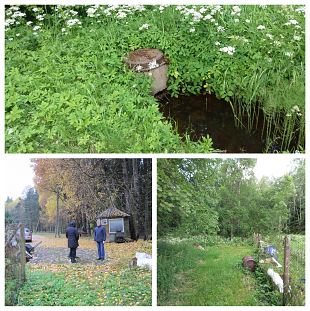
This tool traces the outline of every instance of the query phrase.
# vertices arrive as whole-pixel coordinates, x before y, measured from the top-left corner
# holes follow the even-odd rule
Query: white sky
[[[1,199],[3,203],[6,200],[7,196],[13,197],[15,199],[21,196],[24,189],[28,186],[33,186],[33,180],[34,174],[33,170],[31,166],[30,158],[17,156],[11,156],[4,159],[2,164],[4,173],[2,178],[3,184],[2,188],[3,192]],[[292,161],[292,157],[288,157],[280,155],[275,156],[270,155],[258,158],[256,166],[254,170],[255,176],[259,179],[263,176],[274,177],[278,177],[283,175],[289,171],[291,167]]]
[[[279,177],[284,175],[289,172],[292,167],[293,161],[292,157],[288,157],[280,155],[274,156],[268,155],[270,156],[261,157],[257,159],[257,162],[255,167],[254,170],[255,175],[257,179],[261,179],[263,176],[274,177]]]
[[[3,169],[4,173],[2,178],[3,184],[2,189],[3,187],[2,202],[6,200],[7,196],[9,196],[15,199],[21,196],[24,189],[28,186],[34,186],[33,180],[34,174],[33,170],[31,166],[30,158],[28,158],[17,156],[11,156],[3,159]]]

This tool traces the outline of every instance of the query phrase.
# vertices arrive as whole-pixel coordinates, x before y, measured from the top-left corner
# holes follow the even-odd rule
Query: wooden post
[[[26,262],[25,247],[25,239],[24,234],[25,236],[24,229],[24,224],[21,224],[20,227],[20,277],[21,285],[25,282],[26,278],[25,271]]]
[[[289,296],[289,274],[290,254],[290,238],[287,234],[284,239],[284,265],[283,284],[283,304],[284,306],[287,305]]]

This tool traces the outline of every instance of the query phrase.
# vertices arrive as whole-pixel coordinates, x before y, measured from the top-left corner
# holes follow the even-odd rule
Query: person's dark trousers
[[[70,248],[70,253],[69,257],[71,258],[71,262],[76,262],[76,248]]]
[[[98,255],[98,259],[99,259],[103,260],[105,257],[104,246],[103,242],[97,242]]]

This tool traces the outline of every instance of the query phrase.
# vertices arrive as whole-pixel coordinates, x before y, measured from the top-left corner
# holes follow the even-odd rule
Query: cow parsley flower
[[[208,14],[202,19],[207,20],[211,20],[213,18],[212,15]]]
[[[268,39],[273,39],[273,35],[268,33],[267,35],[266,33],[266,37],[270,38]]]
[[[222,26],[218,26],[217,29],[218,32],[224,32],[225,30],[226,29]]]
[[[147,24],[143,24],[140,28],[139,26],[139,30],[148,29],[150,25],[146,23]]]
[[[231,46],[227,46],[227,47],[220,48],[219,51],[226,53],[229,55],[233,55],[235,52],[235,48]]]
[[[195,33],[195,28],[193,27],[191,28],[190,28],[189,32],[193,33],[194,31]]]
[[[41,29],[41,27],[39,26],[34,26],[33,29],[35,31],[37,31]]]
[[[294,55],[293,52],[285,52],[285,56],[290,57],[292,57]]]
[[[30,21],[29,21],[25,24],[29,26],[34,22]]]
[[[93,7],[91,7],[87,9],[86,12],[88,17],[94,17],[95,13],[96,13],[97,9]]]
[[[235,15],[240,16],[241,8],[238,6],[233,6],[232,9],[231,15]]]
[[[135,69],[137,70],[135,71],[139,71],[138,72],[142,70],[144,68],[140,65],[137,65]]]
[[[122,19],[126,17],[128,15],[126,13],[121,11],[122,12],[118,12],[116,15],[117,18]]]
[[[300,41],[301,39],[301,37],[296,35],[294,35],[293,39],[296,41]]]
[[[78,19],[70,19],[66,21],[67,26],[71,27],[72,26],[77,25],[75,24],[81,25],[81,21]]]
[[[264,30],[265,28],[265,26],[264,25],[261,25],[257,26],[257,29],[260,30]]]

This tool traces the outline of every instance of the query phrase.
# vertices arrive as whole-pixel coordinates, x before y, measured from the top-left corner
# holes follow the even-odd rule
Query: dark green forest
[[[264,177],[258,181],[254,175],[255,159],[159,159],[158,164],[158,233],[159,237],[170,234],[182,237],[201,234],[218,235],[229,238],[240,237],[250,237],[255,231],[263,234],[282,233],[297,233],[304,234],[305,230],[305,161],[301,159],[294,160],[290,173],[277,178],[270,178]]]

